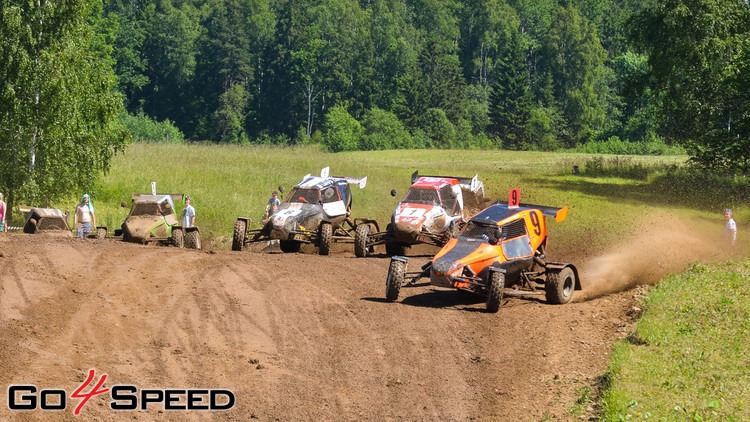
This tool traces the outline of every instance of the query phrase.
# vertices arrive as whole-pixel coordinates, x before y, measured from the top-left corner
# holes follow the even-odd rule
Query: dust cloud
[[[727,247],[722,238],[723,222],[719,221],[715,223],[695,218],[691,219],[679,219],[661,214],[638,227],[634,234],[609,250],[588,260],[580,266],[579,270],[583,291],[576,295],[578,300],[588,300],[607,294],[622,291],[640,285],[653,285],[668,274],[680,272],[693,262],[706,263],[730,258],[741,253]]]

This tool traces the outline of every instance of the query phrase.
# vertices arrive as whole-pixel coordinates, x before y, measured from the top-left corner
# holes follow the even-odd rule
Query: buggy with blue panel
[[[367,178],[338,177],[329,175],[329,167],[321,170],[321,176],[306,175],[301,182],[294,187],[261,229],[249,229],[250,218],[240,217],[236,220],[233,233],[232,250],[242,251],[248,244],[273,240],[279,240],[279,246],[283,252],[298,252],[302,244],[312,244],[317,246],[320,255],[329,255],[333,242],[354,243],[356,228],[358,224],[378,225],[374,220],[350,218],[352,199],[350,185],[355,184],[362,188],[366,186]]]

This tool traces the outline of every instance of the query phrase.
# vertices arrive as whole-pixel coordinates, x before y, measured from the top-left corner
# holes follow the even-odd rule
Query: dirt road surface
[[[154,420],[177,421],[222,420],[296,421],[300,420],[441,421],[526,421],[574,419],[567,413],[583,387],[592,386],[605,369],[613,341],[627,333],[634,291],[621,292],[560,306],[546,305],[542,298],[506,298],[497,314],[486,314],[482,297],[423,285],[403,288],[398,302],[384,301],[387,257],[357,258],[344,248],[326,258],[310,253],[295,254],[190,250],[129,244],[111,240],[85,240],[17,234],[0,235],[0,382],[3,391],[0,420]],[[80,400],[68,397],[65,411],[12,411],[8,409],[8,385],[32,384],[41,389],[64,389],[69,396],[86,378],[90,368],[108,376],[103,388],[131,383],[141,389],[230,389],[237,399],[233,409],[222,411],[164,411],[163,404],[150,404],[146,411],[112,411],[108,392],[91,398],[75,418],[73,410]],[[415,268],[428,260],[426,254],[409,262]]]

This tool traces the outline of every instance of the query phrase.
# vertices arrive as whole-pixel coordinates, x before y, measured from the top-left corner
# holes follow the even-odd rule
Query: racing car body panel
[[[322,204],[323,209],[324,213],[331,217],[335,217],[345,215],[347,211],[343,201],[340,200],[332,203],[326,203]]]
[[[463,221],[463,198],[460,184],[455,178],[429,177],[419,177],[413,184],[394,212],[392,219],[393,227],[391,235],[397,242],[412,243],[418,242],[421,233],[440,234],[446,233]]]
[[[491,205],[500,205],[505,207],[493,209],[491,213],[493,216],[488,218],[501,218],[499,217],[504,211],[506,216],[519,211],[536,209],[545,216],[555,218],[556,222],[562,222],[567,218],[568,206],[560,208],[546,206],[542,206],[530,204],[520,204],[516,207],[508,207],[509,202],[501,201],[496,201]],[[481,212],[483,213],[489,210],[489,208]]]
[[[448,242],[433,259],[430,278],[432,284],[445,287],[465,287],[467,278],[485,278],[490,268],[505,268],[509,277],[509,282],[514,282],[514,274],[532,268],[535,252],[546,247],[547,233],[545,215],[540,209],[528,207],[509,207],[507,203],[496,203],[471,218],[464,230]],[[562,212],[562,208],[545,207],[555,215]]]

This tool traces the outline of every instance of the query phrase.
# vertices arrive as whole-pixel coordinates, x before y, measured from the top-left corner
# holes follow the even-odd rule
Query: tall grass
[[[291,147],[200,144],[169,144],[135,143],[114,159],[110,170],[90,191],[100,225],[118,229],[128,212],[119,206],[124,200],[129,206],[131,194],[150,192],[150,182],[155,181],[159,193],[183,193],[191,196],[197,212],[196,222],[206,240],[216,238],[218,246],[227,247],[233,224],[238,216],[250,217],[257,228],[271,191],[283,184],[288,190],[309,173],[318,174],[322,167],[330,166],[332,175],[351,176],[368,176],[367,187],[363,190],[353,187],[353,217],[376,219],[382,228],[388,222],[395,207],[410,185],[410,176],[416,169],[422,174],[469,176],[476,174],[484,181],[487,197],[505,199],[510,188],[521,187],[523,202],[572,208],[567,223],[552,226],[552,243],[567,249],[584,238],[593,245],[604,244],[618,237],[658,200],[647,195],[642,201],[638,192],[651,190],[648,180],[630,179],[616,174],[609,176],[595,174],[571,175],[572,165],[583,167],[596,156],[581,154],[501,151],[399,150],[335,153],[327,153],[314,146]],[[670,156],[664,157],[637,156],[628,158],[628,163],[656,171],[667,166],[679,166],[686,157]],[[82,192],[52,206],[72,211]],[[637,193],[632,201],[623,202],[631,191]],[[396,197],[390,197],[391,188],[397,191]]]
[[[383,230],[398,202],[409,187],[411,173],[469,176],[476,174],[484,181],[487,196],[492,199],[506,199],[510,188],[522,188],[522,202],[554,206],[570,206],[569,218],[564,224],[551,224],[550,252],[581,250],[577,245],[584,241],[593,248],[611,244],[634,226],[643,215],[665,205],[707,218],[730,203],[716,202],[712,208],[704,205],[706,192],[694,189],[690,171],[683,170],[684,156],[638,156],[601,158],[585,154],[501,151],[411,150],[327,153],[314,146],[281,147],[198,144],[135,143],[114,159],[110,170],[89,192],[96,207],[98,224],[114,229],[119,228],[128,212],[131,194],[150,192],[150,182],[155,181],[159,193],[182,193],[190,195],[197,212],[196,222],[208,246],[210,240],[215,240],[214,247],[228,248],[234,222],[238,216],[251,217],[253,226],[257,227],[271,192],[283,184],[288,190],[309,173],[317,175],[322,167],[330,166],[332,175],[351,176],[368,176],[367,187],[363,190],[353,187],[353,217],[375,219]],[[82,192],[50,206],[72,211],[80,198]],[[747,207],[732,203],[740,227],[749,218]],[[574,164],[583,169],[580,176],[570,174]],[[720,189],[721,183],[717,181],[710,189]],[[397,191],[396,197],[390,197],[391,188]],[[126,202],[128,208],[120,208],[120,202]]]

